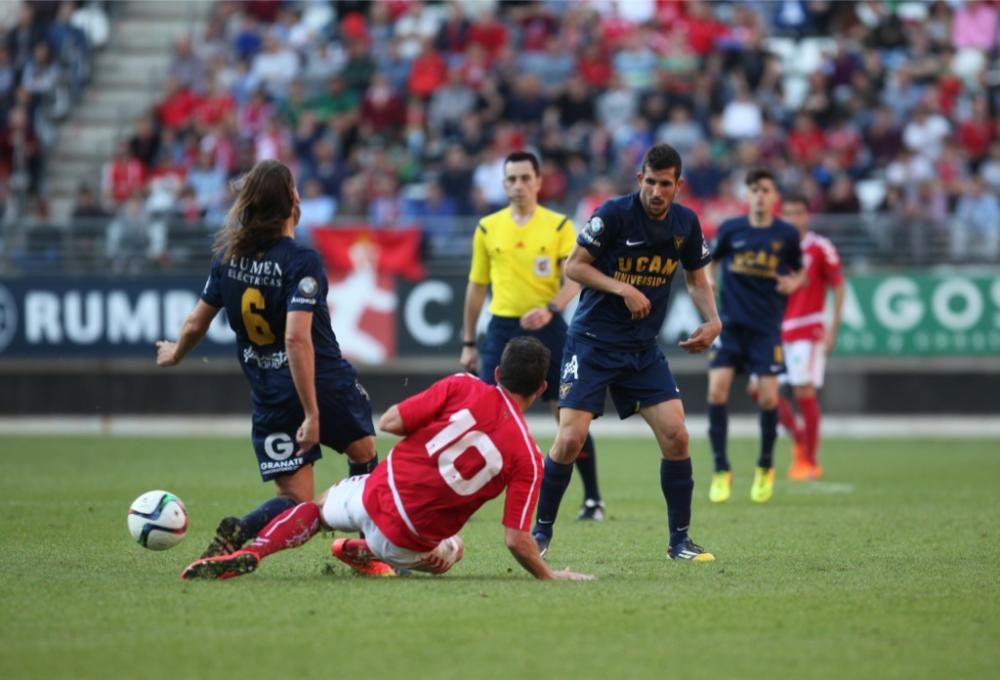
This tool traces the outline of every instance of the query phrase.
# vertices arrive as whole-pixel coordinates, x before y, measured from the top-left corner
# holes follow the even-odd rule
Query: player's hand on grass
[[[539,330],[552,321],[554,315],[547,309],[543,307],[537,307],[530,310],[521,317],[520,321],[520,325],[523,329],[531,331]]]
[[[162,340],[156,342],[157,352],[157,357],[156,362],[158,367],[170,367],[175,366],[180,362],[176,355],[176,343]]]
[[[565,569],[553,572],[553,579],[558,580],[585,581],[597,580],[595,576],[588,574],[574,572],[567,568]]]
[[[475,374],[478,364],[478,352],[476,347],[463,347],[460,357],[460,363],[464,370]]]
[[[622,294],[626,306],[630,312],[632,320],[639,320],[648,316],[651,310],[651,304],[648,298],[640,291],[632,286],[627,286]]]
[[[721,323],[717,321],[703,323],[685,340],[679,342],[678,346],[690,353],[700,353],[709,348],[721,332]]]
[[[296,457],[302,456],[314,447],[319,443],[319,423],[318,416],[307,415],[303,421],[296,434],[296,441],[299,447],[295,454]]]

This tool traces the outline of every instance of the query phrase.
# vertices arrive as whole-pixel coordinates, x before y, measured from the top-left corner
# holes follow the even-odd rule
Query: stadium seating
[[[231,180],[262,157],[278,157],[292,165],[301,185],[317,179],[337,222],[432,225],[429,254],[445,256],[464,252],[474,215],[496,208],[495,192],[483,184],[498,156],[523,145],[538,150],[546,161],[545,203],[575,216],[594,201],[596,185],[628,191],[637,154],[654,139],[671,140],[670,109],[687,108],[710,149],[726,190],[742,196],[739,178],[756,162],[775,166],[783,184],[805,189],[816,213],[851,205],[902,232],[913,214],[938,215],[945,250],[930,255],[948,258],[948,220],[980,171],[989,183],[999,176],[983,152],[996,137],[995,37],[989,49],[969,41],[955,19],[962,9],[949,6],[916,12],[909,4],[801,3],[794,27],[762,4],[656,2],[615,15],[606,3],[389,2],[374,3],[221,2],[202,7],[208,16],[160,79],[158,103],[115,128],[116,139],[125,145],[121,163],[136,163],[139,182],[123,194],[109,189],[107,178],[128,167],[114,165],[111,142],[104,153],[104,190],[95,209],[75,216],[96,221],[88,228],[62,231],[66,248],[87,241],[97,260],[118,256],[104,245],[112,216],[122,217],[130,200],[142,202],[146,221],[162,224],[166,234],[162,251],[151,250],[143,268],[181,267],[219,225],[232,194],[202,191],[210,179],[195,167],[200,151],[209,154],[215,170]],[[919,105],[941,113],[948,127],[942,158],[928,145],[904,153],[904,132]],[[750,93],[746,113],[757,109],[767,125],[748,139],[725,139],[719,123],[728,103],[744,88]],[[790,135],[800,112],[819,123],[814,153],[796,156]],[[973,98],[984,93],[989,98],[989,125],[980,125],[968,144],[958,144],[961,126],[971,119]],[[944,195],[936,198],[901,178],[924,167],[945,177]],[[39,177],[31,194],[43,203],[56,192],[76,191],[50,169],[48,183]],[[13,220],[17,225],[68,222],[70,211],[34,214],[23,206]],[[888,106],[894,118],[888,141],[870,139],[874,111]],[[828,192],[837,176],[850,177],[854,199],[834,205]],[[93,143],[88,135],[65,135],[59,146],[69,149]],[[989,184],[987,209],[1000,212],[996,184]],[[142,15],[118,22],[130,32],[143,28]],[[698,208],[713,195],[681,198]],[[167,195],[160,191],[163,177],[176,177]],[[872,257],[887,237],[869,240]],[[922,203],[943,200],[943,213]],[[431,208],[423,196],[444,194]],[[540,75],[540,89],[524,73]],[[840,217],[823,223],[842,224],[851,219]],[[584,97],[571,99],[574,86]]]

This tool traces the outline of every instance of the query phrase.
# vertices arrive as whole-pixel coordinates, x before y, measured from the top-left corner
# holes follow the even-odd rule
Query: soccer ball
[[[176,495],[162,490],[153,490],[140,495],[131,505],[128,512],[127,521],[130,534],[141,546],[153,550],[165,550],[178,544],[186,534],[188,523],[187,511],[182,501]]]

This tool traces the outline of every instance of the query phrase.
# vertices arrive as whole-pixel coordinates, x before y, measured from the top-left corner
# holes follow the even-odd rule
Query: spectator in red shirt
[[[105,163],[102,172],[102,194],[106,203],[117,206],[123,204],[131,196],[140,192],[144,185],[146,177],[146,170],[140,161],[129,154],[128,147],[124,140],[116,144],[112,159]]]
[[[200,104],[200,100],[191,90],[172,78],[168,78],[165,93],[158,107],[158,116],[162,126],[171,129],[179,129],[186,128],[190,124],[193,113]]]
[[[603,90],[609,86],[612,75],[612,70],[610,60],[603,46],[597,42],[592,42],[587,45],[578,61],[578,72],[591,87]]]
[[[506,27],[496,17],[492,9],[483,9],[470,28],[468,35],[468,42],[480,45],[488,54],[491,61],[496,59],[507,44],[508,37]]]
[[[405,122],[406,111],[403,101],[393,89],[386,75],[381,72],[376,72],[373,77],[372,82],[362,98],[361,111],[361,128],[363,135],[392,133],[394,135],[401,130]]]
[[[218,83],[218,79],[213,79],[205,96],[198,102],[193,114],[195,122],[201,129],[206,129],[221,122],[235,110],[235,101],[230,93]]]
[[[978,94],[972,101],[972,111],[971,116],[960,124],[958,131],[958,142],[973,163],[978,164],[986,157],[991,143],[996,135],[996,124],[989,114],[989,104],[984,94]]]
[[[711,4],[704,1],[697,1],[686,4],[687,16],[679,20],[683,26],[683,32],[687,37],[689,47],[700,57],[705,57],[711,52],[716,41],[725,35],[728,31],[725,25],[716,20],[713,14]]]
[[[826,144],[826,140],[823,131],[819,129],[813,117],[807,114],[799,114],[795,120],[794,128],[788,137],[788,144],[791,156],[797,162],[808,167],[814,165],[817,161]]]
[[[432,41],[425,39],[420,54],[413,60],[408,84],[408,88],[411,93],[422,98],[428,98],[440,86],[445,82],[447,75],[447,62],[435,48]]]

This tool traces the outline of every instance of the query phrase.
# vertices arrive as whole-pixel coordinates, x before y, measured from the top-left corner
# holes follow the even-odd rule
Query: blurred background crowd
[[[71,114],[89,75],[90,55],[114,28],[114,3],[34,3],[22,5],[0,46],[0,195],[7,234],[47,229],[61,235],[84,221],[98,225],[92,244],[121,272],[175,266],[186,261],[182,243],[203,252],[233,199],[231,181],[261,159],[278,158],[293,167],[302,197],[301,237],[324,225],[420,226],[430,256],[465,255],[477,216],[505,206],[501,161],[512,150],[532,148],[542,157],[542,202],[582,223],[602,200],[632,189],[638,161],[650,143],[672,143],[685,158],[683,201],[698,211],[707,231],[744,208],[743,175],[757,164],[771,168],[785,187],[801,190],[848,259],[914,263],[996,261],[1000,255],[1000,140],[997,129],[1000,83],[997,44],[1000,3],[993,1],[906,2],[805,0],[717,2],[665,0],[285,2],[215,2],[201,32],[178,38],[158,103],[122,131],[99,176],[80,186],[70,224],[56,225],[46,211],[45,161],[56,121]],[[27,242],[9,237],[8,255]]]

